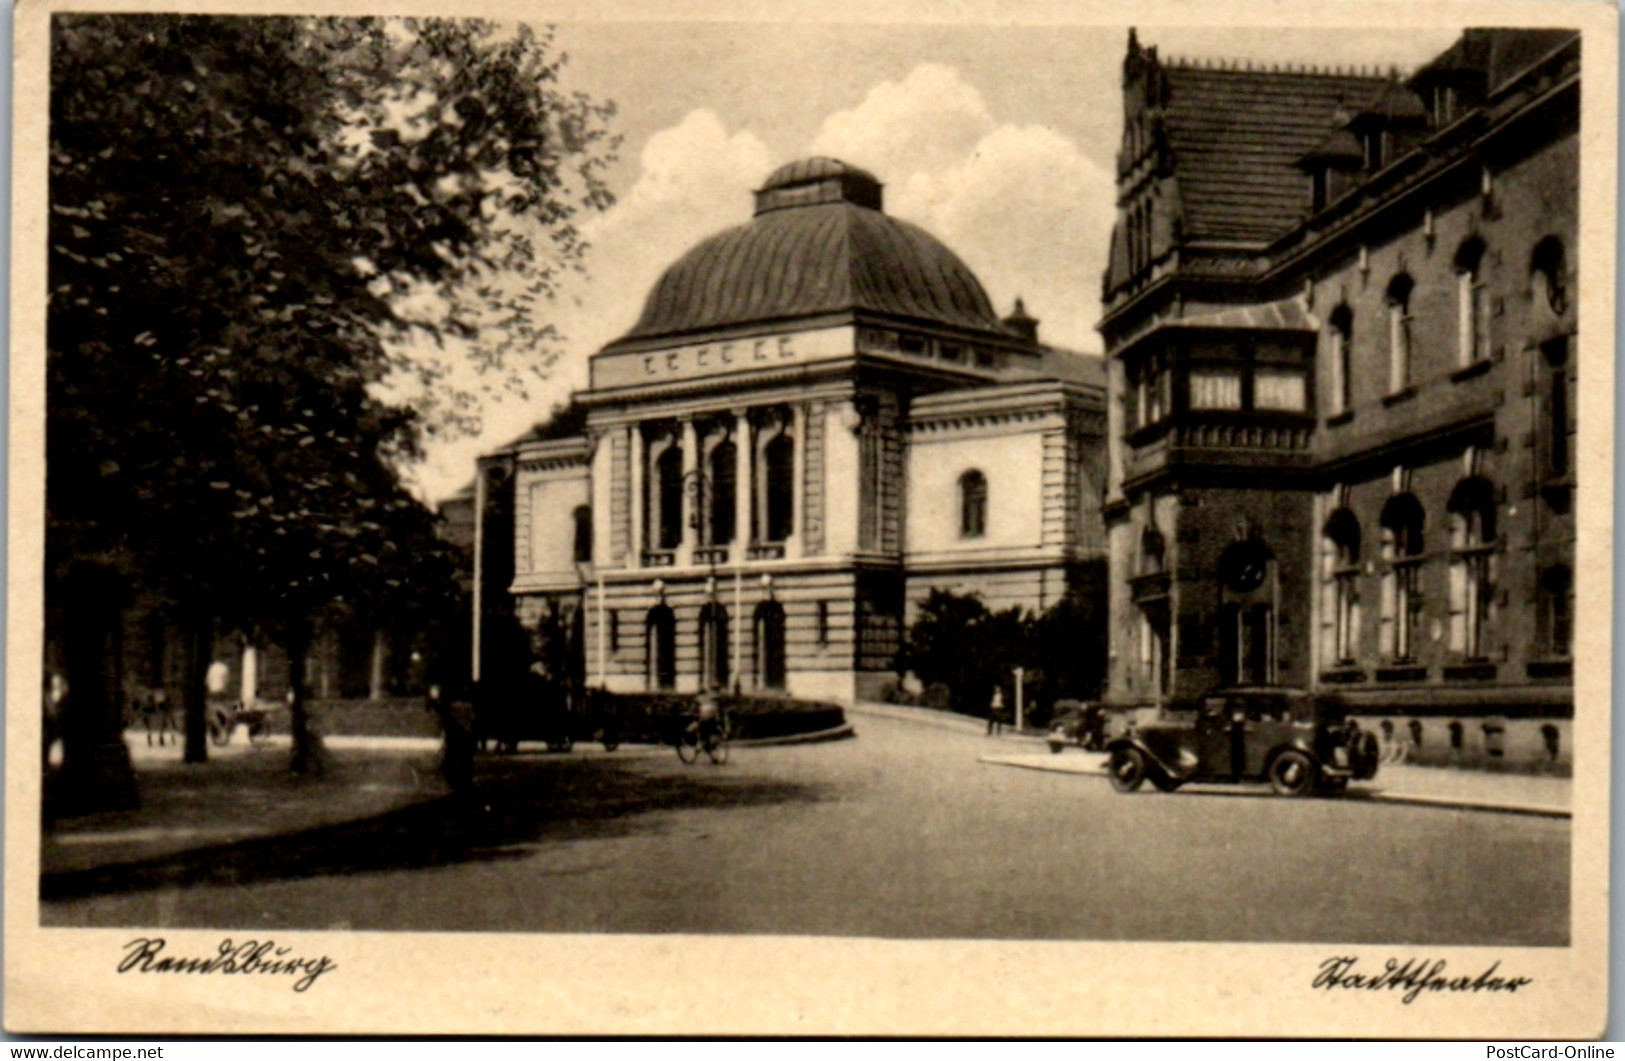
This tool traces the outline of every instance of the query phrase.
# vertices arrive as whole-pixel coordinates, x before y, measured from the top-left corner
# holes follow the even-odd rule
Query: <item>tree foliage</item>
[[[90,555],[116,564],[167,599],[238,624],[297,626],[334,598],[383,611],[420,597],[439,550],[429,514],[402,489],[396,467],[419,454],[424,432],[469,428],[478,410],[473,394],[452,384],[448,340],[485,372],[514,381],[551,365],[550,332],[540,311],[566,272],[579,268],[583,249],[574,219],[611,201],[600,176],[614,146],[606,128],[613,109],[560,88],[563,61],[547,34],[471,21],[58,14],[53,20],[48,234],[47,491],[49,571]]]
[[[900,669],[913,672],[922,683],[946,687],[951,708],[962,713],[987,716],[995,687],[1001,691],[1007,712],[1014,704],[1014,668],[1024,669],[1023,689],[1031,720],[1042,725],[1055,700],[1066,698],[1088,699],[1099,695],[1103,673],[1104,631],[1087,602],[1071,594],[1038,616],[1017,607],[991,612],[976,594],[963,595],[934,589],[922,603],[916,620],[909,628],[899,660]]]

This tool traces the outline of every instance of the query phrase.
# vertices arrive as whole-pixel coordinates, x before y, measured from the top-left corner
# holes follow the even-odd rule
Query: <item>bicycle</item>
[[[679,759],[686,764],[691,765],[697,762],[702,752],[708,756],[714,764],[720,765],[727,762],[729,754],[730,726],[725,714],[719,714],[709,717],[696,713],[677,735],[676,748]]]

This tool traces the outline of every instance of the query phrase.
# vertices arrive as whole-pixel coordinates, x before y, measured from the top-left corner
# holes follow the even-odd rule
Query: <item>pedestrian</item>
[[[991,736],[1000,735],[1004,705],[1002,690],[996,686],[993,691],[991,703],[988,717],[987,734]]]
[[[444,736],[442,759],[442,774],[453,792],[462,793],[473,788],[475,718],[472,705],[452,700],[444,695],[440,685],[431,683],[427,692],[428,706],[439,718]]]

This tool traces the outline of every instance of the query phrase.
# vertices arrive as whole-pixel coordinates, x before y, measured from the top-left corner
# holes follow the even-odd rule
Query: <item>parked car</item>
[[[1085,750],[1098,751],[1105,747],[1106,739],[1106,714],[1104,706],[1098,703],[1087,703],[1075,700],[1061,700],[1056,702],[1050,728],[1046,738],[1051,752],[1058,754],[1067,746],[1075,745]]]
[[[1272,687],[1222,689],[1193,702],[1168,704],[1157,720],[1137,726],[1107,743],[1109,777],[1118,792],[1133,792],[1149,779],[1160,791],[1171,791],[1188,782],[1268,781],[1276,793],[1287,796],[1342,793],[1350,780],[1367,780],[1376,775],[1379,753],[1377,738],[1346,717],[1342,704],[1335,697],[1318,697],[1305,691]]]

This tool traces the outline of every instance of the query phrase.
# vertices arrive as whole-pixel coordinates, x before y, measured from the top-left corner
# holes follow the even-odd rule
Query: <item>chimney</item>
[[[1003,319],[1002,323],[1013,332],[1025,340],[1036,345],[1038,341],[1038,330],[1039,320],[1032,317],[1027,314],[1022,298],[1018,296],[1015,301],[1012,313]]]

